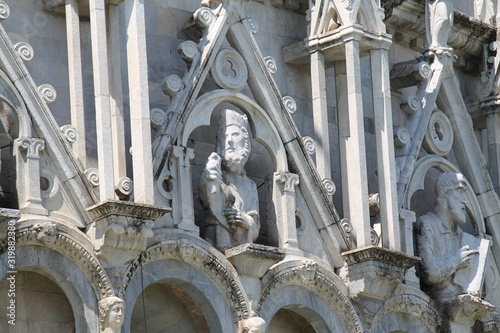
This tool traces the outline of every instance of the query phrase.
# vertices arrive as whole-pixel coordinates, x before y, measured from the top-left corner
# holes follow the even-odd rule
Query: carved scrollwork
[[[268,70],[271,74],[275,74],[277,71],[277,66],[276,61],[272,56],[268,56],[264,58],[265,64]]]
[[[436,110],[431,116],[425,135],[425,138],[423,143],[424,147],[429,153],[433,153],[438,155],[443,156],[447,155],[450,151],[452,147],[454,138],[453,133],[453,129],[450,121],[446,115],[441,110]]]
[[[403,112],[408,115],[410,116],[415,114],[421,110],[422,106],[420,100],[414,95],[407,95],[402,98],[400,106]]]
[[[290,96],[287,96],[283,97],[283,102],[287,111],[292,114],[296,112],[297,110],[297,105],[294,99]]]
[[[410,133],[409,132],[407,128],[403,127],[399,127],[394,130],[394,142],[396,147],[402,147],[409,143],[411,139]]]
[[[353,228],[351,222],[346,218],[344,218],[340,221],[341,225],[341,226],[345,234],[349,239],[352,243],[352,241],[354,237],[353,232]]]
[[[44,84],[40,86],[39,85],[38,90],[39,92],[48,105],[49,104],[53,102],[54,102],[57,96],[56,90],[55,89],[52,85],[48,84]]]
[[[173,97],[184,87],[183,80],[178,76],[174,74],[170,75],[162,80],[162,84],[161,87],[163,92],[171,97]]]
[[[209,8],[205,7],[201,7],[194,13],[193,17],[197,25],[201,27],[202,28],[206,28],[214,21],[215,17],[213,11]]]
[[[242,56],[234,49],[229,48],[227,49],[223,49],[219,52],[213,65],[211,68],[210,72],[215,82],[221,87],[227,89],[240,90],[245,87],[248,77],[248,68]]]
[[[118,181],[115,187],[115,192],[120,199],[125,200],[129,198],[133,191],[133,183],[131,179],[127,177],[123,177],[118,180]]]
[[[84,171],[87,178],[91,185],[95,187],[99,186],[99,174],[98,169],[94,168],[90,168]]]
[[[151,126],[155,129],[160,129],[166,121],[167,119],[167,115],[165,111],[161,109],[157,108],[153,108],[150,112],[150,116]]]
[[[335,194],[336,190],[336,187],[334,181],[329,178],[324,178],[322,181],[323,186],[327,193],[327,194],[331,196]]]
[[[375,246],[377,246],[380,242],[380,237],[376,231],[372,228],[371,227],[370,234],[371,244]]]
[[[315,140],[312,138],[308,136],[302,138],[305,149],[310,155],[313,155],[316,151],[316,147]]]
[[[8,18],[10,14],[10,9],[9,7],[5,1],[0,1],[0,22]]]
[[[189,40],[182,42],[179,46],[177,50],[179,54],[186,62],[190,63],[199,53],[198,45],[194,42]]]
[[[27,152],[27,157],[38,158],[39,158],[40,154],[40,153],[45,147],[45,141],[42,139],[32,138],[26,137],[23,137],[16,139],[17,144],[20,150],[26,150]]]
[[[70,143],[75,143],[78,139],[78,133],[76,129],[72,125],[68,124],[61,127],[60,128],[61,131],[65,139]]]
[[[18,54],[24,62],[27,62],[33,59],[34,55],[34,51],[30,44],[29,44],[25,42],[20,42],[14,45],[14,47]]]

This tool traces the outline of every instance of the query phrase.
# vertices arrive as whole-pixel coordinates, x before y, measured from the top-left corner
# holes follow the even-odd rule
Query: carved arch
[[[140,258],[131,263],[125,275],[123,283],[118,295],[128,301],[135,300],[139,295],[137,290],[130,290],[129,285],[133,282],[141,268],[146,271],[153,266],[147,264],[157,263],[155,272],[151,271],[148,278],[154,277],[144,283],[150,284],[156,282],[155,278],[172,280],[167,271],[157,271],[158,267],[163,267],[168,270],[165,265],[160,265],[159,261],[186,266],[181,270],[193,272],[190,276],[197,272],[201,273],[203,279],[217,289],[223,296],[220,301],[225,303],[228,299],[231,313],[231,321],[235,323],[249,317],[249,301],[239,280],[237,271],[221,253],[204,240],[182,233],[173,231],[162,235],[162,240],[146,249]],[[188,276],[184,276],[184,282],[193,285]],[[216,301],[207,297],[212,303]],[[148,286],[142,285],[143,290]],[[183,278],[174,277],[178,280]]]
[[[335,317],[341,324],[340,331],[359,333],[363,332],[360,320],[350,300],[347,287],[343,281],[332,272],[313,261],[314,260],[292,260],[282,262],[268,271],[262,279],[263,285],[261,297],[256,308],[256,313],[268,321],[280,309],[271,307],[277,303],[276,297],[281,302],[282,308],[291,305],[305,306],[319,314],[325,322]],[[286,288],[293,289],[289,287],[297,287],[295,291],[305,290],[308,297],[301,299],[293,300],[297,304],[283,304],[291,301],[294,295],[289,292],[287,293]],[[317,300],[311,304],[304,304],[309,297]],[[284,291],[288,294],[287,297],[280,297],[280,291]],[[313,303],[318,308],[314,308]]]
[[[443,157],[435,155],[429,155],[424,157],[423,157],[416,162],[414,172],[408,186],[407,196],[404,202],[403,209],[410,209],[411,198],[418,190],[424,190],[424,181],[427,173],[432,167],[442,172],[455,172],[460,173],[461,171],[452,163]],[[473,190],[472,186],[466,178],[465,183],[470,190],[466,192],[467,198],[468,199],[467,206],[473,216],[479,231],[482,234],[486,232],[484,221],[484,218],[480,204]]]
[[[197,99],[194,106],[185,121],[185,125],[179,138],[180,146],[187,146],[188,139],[193,130],[200,126],[206,126],[210,125],[210,118],[216,106],[221,103],[226,102],[233,104],[238,107],[248,115],[251,128],[255,138],[258,142],[265,146],[279,172],[288,172],[287,160],[284,147],[281,141],[279,133],[270,118],[262,108],[254,101],[242,93],[235,91],[220,89],[206,93]]]
[[[6,127],[11,128],[11,132],[6,128],[7,134],[11,135],[13,139],[24,136],[31,137],[31,121],[24,103],[16,88],[5,73],[0,69],[0,99],[2,110],[0,117],[2,124]],[[15,124],[8,124],[12,126],[6,126],[6,122],[15,122]]]

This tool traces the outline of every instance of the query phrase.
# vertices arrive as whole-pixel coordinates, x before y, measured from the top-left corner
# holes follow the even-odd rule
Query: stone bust
[[[101,333],[117,333],[121,332],[121,327],[123,323],[123,319],[125,310],[125,302],[121,299],[114,296],[110,296],[99,301],[99,309],[100,327]]]
[[[467,202],[466,197],[466,186],[464,176],[459,173],[446,172],[440,175],[435,183],[436,201],[433,210],[420,217],[417,222],[417,241],[418,253],[422,260],[422,282],[428,286],[436,297],[442,299],[452,298],[463,292],[462,287],[453,282],[454,275],[461,269],[467,268],[478,251],[469,249],[469,245],[462,246],[463,233],[456,223],[466,223],[467,215],[465,210]]]
[[[206,212],[206,233],[205,238],[217,248],[223,250],[245,243],[254,242],[258,236],[260,227],[258,204],[258,197],[256,184],[247,176],[244,167],[249,157],[251,151],[247,117],[233,110],[227,109],[223,110],[217,133],[216,151],[211,154],[207,161],[199,183],[200,198]]]
[[[260,317],[252,317],[247,319],[243,322],[242,333],[265,333],[266,329],[266,324],[265,320]]]

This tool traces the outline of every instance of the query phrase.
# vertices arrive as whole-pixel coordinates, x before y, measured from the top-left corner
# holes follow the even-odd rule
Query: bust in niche
[[[247,176],[244,168],[251,151],[247,117],[233,110],[225,109],[222,114],[217,133],[216,151],[209,156],[199,182],[199,188],[200,198],[206,213],[206,229],[205,238],[217,248],[222,251],[244,243],[254,242],[259,235],[260,225],[258,206],[258,197],[256,184]]]
[[[458,278],[465,270],[469,269],[477,258],[479,252],[473,244],[466,244],[474,241],[475,237],[462,231],[458,225],[466,223],[467,219],[466,206],[467,202],[466,193],[466,185],[464,176],[459,173],[447,172],[440,175],[435,183],[436,199],[434,208],[429,212],[418,219],[417,226],[417,245],[419,255],[422,259],[422,282],[428,286],[435,297],[442,299],[450,299],[467,291],[467,283],[459,282]]]
[[[121,332],[121,327],[123,323],[125,308],[125,303],[122,299],[115,296],[111,296],[103,299],[99,301],[99,308],[100,328],[102,333],[117,333]]]

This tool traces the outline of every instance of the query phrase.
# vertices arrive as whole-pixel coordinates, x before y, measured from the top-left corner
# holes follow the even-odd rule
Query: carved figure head
[[[259,317],[252,317],[250,318],[249,318],[244,321],[242,333],[265,333],[266,325],[266,324],[265,320]]]
[[[466,190],[465,178],[461,173],[448,172],[440,174],[436,182],[436,205],[446,205],[454,220],[460,223],[465,223],[467,218],[466,210],[467,199],[465,194]]]
[[[43,223],[41,224],[37,224],[33,226],[33,228],[37,233],[36,237],[38,241],[44,244],[49,246],[53,244],[56,240],[58,235],[58,230],[56,224],[52,223]]]
[[[111,296],[106,298],[99,301],[99,315],[101,327],[101,331],[103,331],[107,328],[115,329],[120,328],[123,323],[123,319],[125,310],[125,303],[122,299],[115,296]]]
[[[247,161],[250,153],[250,143],[248,129],[248,120],[246,115],[242,115],[233,110],[225,109],[223,111],[217,134],[217,144],[216,151],[222,158],[224,165],[233,172],[236,172],[242,169]]]

